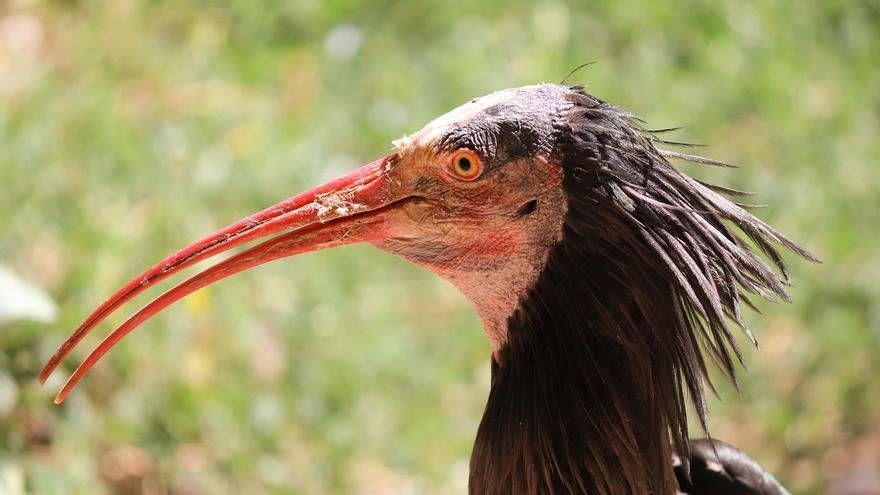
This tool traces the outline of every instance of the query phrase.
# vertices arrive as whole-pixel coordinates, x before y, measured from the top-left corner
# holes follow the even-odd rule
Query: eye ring
[[[452,156],[449,165],[449,171],[452,176],[460,180],[469,181],[475,180],[482,174],[484,167],[482,160],[472,150],[466,149],[462,149],[455,152]]]

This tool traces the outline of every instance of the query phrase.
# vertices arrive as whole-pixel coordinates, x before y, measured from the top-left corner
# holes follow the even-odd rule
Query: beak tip
[[[55,360],[52,359],[44,365],[40,372],[38,376],[38,385],[44,385],[45,383],[56,368]]]
[[[76,382],[71,382],[70,379],[66,385],[60,390],[56,396],[53,401],[55,405],[59,405],[66,400],[66,399],[75,386]]]
[[[44,366],[42,370],[40,370],[40,374],[37,378],[37,382],[41,385],[45,385],[47,380],[49,379],[49,375],[51,375],[54,370],[49,368],[48,366]]]

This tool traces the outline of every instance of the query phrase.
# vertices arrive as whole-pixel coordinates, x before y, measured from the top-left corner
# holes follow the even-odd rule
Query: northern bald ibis
[[[470,491],[477,494],[546,493],[632,494],[703,493],[781,494],[787,492],[752,460],[726,444],[709,440],[688,441],[687,402],[691,402],[705,431],[707,362],[714,362],[732,381],[741,355],[731,329],[731,321],[755,342],[741,317],[741,305],[752,306],[746,294],[785,300],[788,277],[777,245],[815,262],[813,256],[728,198],[744,193],[691,178],[671,165],[670,159],[725,166],[723,162],[663,149],[662,130],[646,130],[634,116],[587,93],[582,86],[543,84],[503,90],[472,100],[433,121],[417,133],[395,141],[396,151],[352,172],[251,215],[171,255],[132,280],[94,311],[57,350],[40,374],[41,383],[91,329],[135,295],[186,267],[251,240],[277,235],[211,267],[160,295],[115,329],[79,366],[55,399],[59,404],[97,361],[123,337],[170,304],[211,283],[260,264],[313,250],[364,241],[426,268],[455,285],[465,295],[480,318],[492,348],[490,393],[471,459]]]

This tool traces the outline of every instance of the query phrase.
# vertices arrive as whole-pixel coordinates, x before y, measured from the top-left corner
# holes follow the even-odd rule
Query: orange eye
[[[456,152],[452,157],[450,165],[450,170],[453,176],[461,180],[470,181],[477,179],[483,173],[483,164],[479,157],[471,150],[463,149]]]

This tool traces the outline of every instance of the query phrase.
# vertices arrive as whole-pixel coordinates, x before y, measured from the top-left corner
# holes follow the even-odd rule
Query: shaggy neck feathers
[[[739,192],[695,181],[671,166],[666,157],[719,165],[713,160],[655,149],[659,133],[642,130],[630,115],[573,87],[572,106],[559,122],[559,153],[567,205],[561,242],[552,247],[545,266],[508,321],[507,342],[494,358],[492,387],[471,460],[471,493],[484,494],[530,493],[663,494],[676,492],[670,457],[673,452],[686,459],[688,448],[687,406],[690,402],[705,430],[706,418],[704,384],[709,382],[704,352],[732,379],[740,352],[727,323],[731,320],[749,334],[740,316],[740,304],[751,305],[745,294],[787,299],[784,287],[788,280],[776,243],[812,260],[811,255],[725,197]],[[732,223],[767,255],[782,275],[775,273],[727,223]]]

